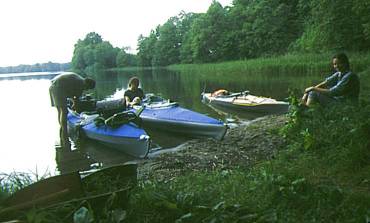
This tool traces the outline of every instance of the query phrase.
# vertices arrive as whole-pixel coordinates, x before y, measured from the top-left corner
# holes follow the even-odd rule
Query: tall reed
[[[332,55],[328,53],[324,54],[290,54],[282,56],[253,59],[218,63],[200,64],[188,64],[172,65],[168,67],[171,70],[179,71],[185,73],[190,73],[200,75],[215,76],[220,75],[224,75],[228,73],[232,74],[247,75],[258,73],[267,73],[273,75],[284,75],[288,74],[301,75],[316,75],[328,71],[331,67],[331,62]],[[358,73],[368,68],[370,63],[370,58],[369,54],[353,53],[355,54],[349,54],[350,61],[353,70]]]

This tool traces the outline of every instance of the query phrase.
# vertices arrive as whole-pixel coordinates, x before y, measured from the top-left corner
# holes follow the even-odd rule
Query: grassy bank
[[[370,105],[364,101],[361,107],[337,107],[324,110],[319,108],[309,110],[296,106],[289,114],[288,123],[281,129],[272,132],[286,138],[286,143],[278,155],[271,161],[262,162],[249,169],[231,168],[205,172],[190,172],[167,182],[143,182],[131,197],[128,218],[128,222],[366,222],[370,217],[370,138]]]
[[[290,74],[294,73],[298,75],[317,75],[318,73],[327,72],[331,65],[332,54],[327,53],[325,54],[320,54],[288,55],[276,57],[262,58],[248,60],[236,61],[213,64],[200,64],[172,65],[168,69],[201,75],[211,73],[215,75],[220,74],[241,74],[245,75],[259,73],[271,73],[272,75],[276,75],[289,73]],[[351,54],[348,54],[353,70],[359,73],[368,68],[370,63],[370,54],[364,54],[355,53]]]

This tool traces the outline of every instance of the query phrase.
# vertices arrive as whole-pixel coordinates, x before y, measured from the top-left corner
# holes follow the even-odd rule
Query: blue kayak
[[[142,120],[144,129],[155,129],[199,138],[206,137],[211,137],[220,140],[225,136],[228,126],[221,121],[203,114],[183,108],[177,102],[170,102],[159,97],[147,93],[146,99],[142,101],[145,107],[140,116]],[[135,111],[142,106],[134,106]],[[154,96],[155,100],[151,100]]]
[[[95,124],[94,119],[99,116],[96,114],[91,115],[81,114],[75,112],[71,110],[69,110],[67,118],[68,130],[70,134],[74,133],[78,129],[88,138],[92,139],[104,144],[122,151],[128,154],[136,157],[143,158],[148,154],[150,146],[150,138],[144,130],[140,128],[135,124],[130,122],[119,126],[114,128],[103,124],[99,126]]]

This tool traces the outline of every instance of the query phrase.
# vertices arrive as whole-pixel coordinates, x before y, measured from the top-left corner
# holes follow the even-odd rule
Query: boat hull
[[[77,114],[70,112],[67,117],[68,122],[68,126],[70,135],[75,135],[78,133],[83,135],[90,139],[95,140],[110,147],[117,149],[130,155],[136,157],[142,158],[146,157],[149,151],[150,145],[150,138],[145,131],[134,124],[130,123],[114,128],[104,125],[98,126],[93,122],[88,123],[83,125],[79,127],[84,119]]]
[[[202,96],[203,101],[213,106],[220,108],[224,108],[232,111],[243,112],[247,112],[261,114],[279,114],[286,113],[289,107],[289,103],[280,101],[277,101],[273,99],[261,97],[257,97],[252,95],[243,96],[239,97],[214,97],[209,93],[204,93]]]
[[[166,104],[164,103],[158,107],[158,104],[153,106],[147,104],[140,116],[143,122],[143,127],[146,129],[154,129],[193,137],[198,138],[211,137],[220,140],[224,137],[227,131],[228,126],[221,121],[199,113],[183,108],[176,104],[170,103]]]

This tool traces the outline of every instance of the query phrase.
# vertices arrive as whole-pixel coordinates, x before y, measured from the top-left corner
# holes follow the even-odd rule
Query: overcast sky
[[[134,51],[137,46],[137,38],[141,34],[148,37],[151,29],[163,24],[172,16],[177,16],[181,10],[188,12],[206,12],[212,0],[100,0],[0,0],[0,67],[7,66],[15,66],[21,64],[45,63],[49,61],[61,63],[70,62],[73,52],[73,48],[78,39],[83,39],[88,32],[98,32],[104,40],[108,41],[115,47],[131,47]],[[218,0],[223,6],[230,5],[233,0]]]

